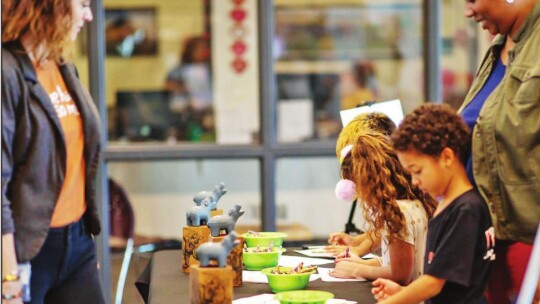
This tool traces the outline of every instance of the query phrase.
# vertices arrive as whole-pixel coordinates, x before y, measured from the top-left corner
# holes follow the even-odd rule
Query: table
[[[181,269],[181,250],[165,250],[156,252],[146,268],[140,276],[136,284],[146,303],[156,304],[183,303],[189,303],[189,274],[183,273]],[[331,292],[338,298],[357,301],[359,304],[370,303],[376,303],[371,293],[371,282],[324,282],[319,279],[314,281],[309,282],[307,289],[318,290],[323,290]],[[234,299],[238,299],[265,293],[272,293],[268,284],[247,283],[245,281],[242,286],[233,289]],[[333,263],[330,259],[328,265],[319,265],[322,267],[333,267]],[[294,252],[292,249],[287,252]]]

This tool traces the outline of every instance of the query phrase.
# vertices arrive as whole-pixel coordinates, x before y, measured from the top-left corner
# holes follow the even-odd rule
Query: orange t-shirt
[[[62,227],[79,220],[86,210],[85,191],[85,163],[83,155],[84,145],[84,136],[81,116],[73,99],[68,90],[57,65],[52,62],[50,62],[36,68],[38,79],[41,84],[49,95],[51,101],[55,109],[62,126],[66,147],[67,156],[65,177],[58,200],[55,207],[50,225],[50,227]]]

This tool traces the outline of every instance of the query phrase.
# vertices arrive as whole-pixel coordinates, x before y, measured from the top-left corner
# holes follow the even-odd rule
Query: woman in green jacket
[[[497,35],[482,62],[460,112],[472,131],[472,146],[467,168],[469,178],[476,186],[488,204],[496,234],[496,258],[488,288],[488,299],[490,303],[510,303],[518,294],[532,249],[532,244],[540,219],[540,122],[540,57],[538,51],[540,44],[540,3],[536,0],[476,0],[466,2],[465,16],[473,19],[493,35]]]

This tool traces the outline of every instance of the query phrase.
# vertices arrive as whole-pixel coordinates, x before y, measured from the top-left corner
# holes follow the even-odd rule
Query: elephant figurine
[[[223,195],[227,193],[227,188],[226,190],[225,185],[222,181],[219,185],[216,185],[212,191],[202,191],[196,194],[193,199],[197,206],[201,206],[202,202],[206,199],[211,199],[211,200],[216,202],[216,204]],[[217,208],[217,204],[216,205],[212,210],[216,210]]]
[[[238,245],[241,242],[235,238],[237,237],[235,230],[230,233],[224,237],[221,243],[207,242],[200,245],[195,251],[195,256],[200,262],[200,267],[208,267],[212,260],[217,262],[219,267],[226,267],[227,257],[234,247]]]
[[[186,220],[187,226],[191,226],[198,227],[202,225],[207,223],[210,218],[210,212],[218,203],[209,199],[205,199],[200,206],[195,206],[191,207],[186,214]]]
[[[228,214],[224,215],[215,216],[210,219],[207,224],[211,231],[211,235],[215,237],[219,236],[221,230],[225,230],[227,234],[233,231],[236,223],[239,217],[241,217],[244,213],[244,211],[240,211],[241,207],[240,205],[236,204],[233,208],[229,210]]]

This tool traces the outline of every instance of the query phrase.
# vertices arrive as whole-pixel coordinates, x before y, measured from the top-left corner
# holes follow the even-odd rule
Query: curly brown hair
[[[437,204],[436,200],[412,184],[411,176],[409,172],[403,168],[392,148],[388,137],[376,132],[366,132],[357,136],[357,140],[351,151],[344,159],[341,166],[342,177],[351,180],[356,184],[357,196],[366,207],[365,218],[375,229],[375,234],[379,236],[381,231],[385,229],[391,238],[403,238],[407,233],[404,216],[398,205],[397,200],[420,200],[430,219],[433,215]]]
[[[41,47],[45,50],[37,60],[38,65],[46,60],[52,60],[59,63],[62,57],[67,55],[68,46],[71,42],[69,38],[69,33],[72,26],[72,1],[68,0],[2,0],[2,43],[18,40],[25,34],[30,33],[36,40],[34,44],[30,46],[33,53]]]
[[[465,165],[469,156],[471,138],[469,128],[453,108],[446,104],[438,104],[428,103],[422,105],[409,114],[405,116],[399,127],[391,136],[393,142],[393,146],[396,151],[406,151],[410,149],[414,149],[421,153],[434,157],[438,157],[444,148],[450,148],[459,158],[461,163]]]
[[[336,143],[336,156],[340,159],[340,154],[343,148],[348,145],[354,144],[359,134],[367,132],[374,132],[372,131],[380,132],[386,136],[390,136],[396,128],[395,124],[386,114],[378,112],[371,112],[369,113],[363,113],[358,115],[345,126],[340,133]]]

